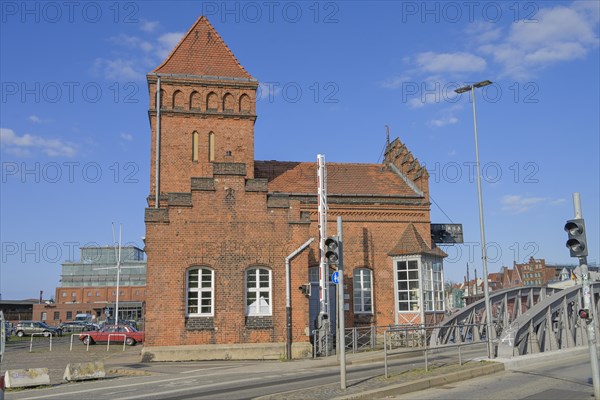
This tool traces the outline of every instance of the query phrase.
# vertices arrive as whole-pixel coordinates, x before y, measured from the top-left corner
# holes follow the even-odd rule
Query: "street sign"
[[[457,244],[464,243],[463,237],[463,233],[462,224],[437,224],[431,223],[430,228],[431,236],[434,243],[439,244]]]
[[[333,271],[332,277],[332,281],[334,284],[338,284],[339,282],[339,271],[335,271],[334,273]]]

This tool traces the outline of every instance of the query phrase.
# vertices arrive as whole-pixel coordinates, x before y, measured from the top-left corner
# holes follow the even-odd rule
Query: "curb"
[[[149,371],[143,370],[139,370],[120,368],[113,368],[108,371],[109,374],[113,374],[119,376],[149,376],[153,375],[153,373]]]
[[[471,379],[477,377],[491,374],[505,370],[504,364],[500,363],[495,363],[478,368],[474,368],[452,373],[422,379],[405,383],[387,386],[379,389],[376,389],[354,394],[335,398],[335,400],[366,399],[381,398],[394,395],[400,395],[460,381]]]

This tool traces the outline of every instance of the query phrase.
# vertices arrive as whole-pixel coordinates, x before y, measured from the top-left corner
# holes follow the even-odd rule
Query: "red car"
[[[123,342],[125,339],[125,344],[131,346],[144,341],[144,333],[128,325],[123,325],[119,324],[118,327],[114,325],[106,325],[98,331],[91,331],[79,334],[79,338],[86,346],[89,342],[90,345],[100,342],[109,342],[109,338],[111,342]]]

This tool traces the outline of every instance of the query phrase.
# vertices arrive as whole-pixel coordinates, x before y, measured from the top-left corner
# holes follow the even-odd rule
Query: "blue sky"
[[[380,163],[387,124],[392,138],[399,137],[430,172],[432,223],[463,223],[466,244],[447,249],[446,279],[461,281],[468,261],[481,274],[472,110],[469,95],[455,96],[454,88],[489,78],[495,84],[477,91],[477,108],[486,230],[490,273],[533,256],[554,263],[573,263],[565,246],[564,222],[573,216],[572,192],[581,192],[591,261],[599,261],[600,124],[599,3],[595,1],[567,2],[228,2],[2,2],[0,7],[1,155],[0,229],[2,248],[0,291],[4,300],[53,295],[59,283],[60,262],[79,258],[78,246],[112,243],[111,222],[123,224],[123,241],[142,246],[144,202],[149,192],[150,140],[146,73],[156,67],[200,15],[206,15],[245,68],[262,83],[255,132],[256,159],[310,161],[322,152],[330,162]]]

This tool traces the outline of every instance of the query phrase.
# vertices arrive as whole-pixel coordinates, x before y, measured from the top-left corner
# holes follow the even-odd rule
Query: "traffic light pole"
[[[337,333],[339,346],[340,374],[340,381],[341,389],[346,389],[346,367],[345,344],[345,330],[344,287],[344,265],[343,244],[342,223],[342,219],[339,215],[337,218],[337,232],[339,243],[339,254],[340,256],[338,270],[339,271],[338,296],[337,302],[338,316],[337,322],[339,328]]]
[[[597,341],[593,319],[598,317],[595,308],[595,300],[592,296],[589,281],[589,276],[586,256],[579,258],[580,267],[582,276],[583,306],[586,309],[590,311],[591,318],[585,320],[587,326],[588,342],[592,373],[592,377],[595,399],[600,400],[600,370],[598,356]],[[574,210],[576,219],[582,219],[580,193],[576,192],[573,195]]]

